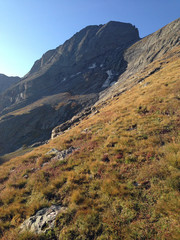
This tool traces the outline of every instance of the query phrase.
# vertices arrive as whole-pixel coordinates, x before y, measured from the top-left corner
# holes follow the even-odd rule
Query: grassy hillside
[[[141,239],[180,239],[179,215],[180,203],[179,199],[180,183],[180,86],[180,64],[179,51],[177,47],[173,52],[149,65],[141,75],[147,76],[148,71],[152,73],[130,90],[99,105],[99,113],[89,117],[76,126],[43,146],[37,148],[31,152],[19,157],[14,158],[0,166],[0,232],[2,240],[23,239],[52,239],[69,240],[74,239],[83,240],[94,239],[98,240]],[[37,236],[27,232],[23,234],[18,233],[18,226],[27,218],[45,206],[50,206],[54,204],[60,204],[68,208],[57,217],[54,230],[50,231],[45,235]],[[53,148],[60,150],[66,149],[72,146],[77,149],[63,161],[54,160],[52,155],[45,154]],[[154,73],[151,69],[158,69]]]

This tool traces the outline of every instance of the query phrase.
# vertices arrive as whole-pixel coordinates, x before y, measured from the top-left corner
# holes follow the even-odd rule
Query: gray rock
[[[51,150],[46,153],[46,155],[50,155],[53,154],[57,155],[60,151],[54,148],[51,149]]]
[[[76,150],[78,149],[71,146],[70,148],[60,151],[54,148],[52,149],[48,152],[45,154],[51,154],[56,155],[50,160],[64,160],[67,156],[71,154]]]
[[[52,205],[52,206],[48,208],[44,208],[40,210],[33,216],[26,220],[21,224],[20,229],[21,232],[26,231],[30,231],[39,234],[45,232],[49,229],[53,228],[54,226],[55,221],[56,217],[60,212],[65,210],[66,208],[56,205]]]

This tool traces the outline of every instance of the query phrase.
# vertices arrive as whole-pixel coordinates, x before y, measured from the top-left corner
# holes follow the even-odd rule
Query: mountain
[[[104,75],[107,75],[105,71],[111,67],[116,71],[117,65],[119,63],[114,62],[114,56],[122,55],[122,51],[130,45],[140,39],[139,38],[138,30],[130,24],[114,22],[110,22],[106,24],[98,26],[89,26],[77,33],[70,39],[61,46],[54,50],[49,51],[43,55],[41,59],[35,62],[35,64],[22,82],[2,96],[0,108],[1,111],[5,108],[17,109],[17,105],[24,106],[42,97],[64,92],[71,91],[73,95],[78,94],[96,93],[100,91],[104,80]],[[97,81],[97,76],[99,80]]]
[[[20,78],[18,77],[9,77],[3,74],[0,74],[0,94],[3,92],[12,85],[18,82],[19,80],[20,82]]]
[[[68,121],[56,128],[61,132],[52,132],[59,134],[45,144],[36,148],[29,153],[14,157],[17,153],[11,153],[9,161],[4,163],[0,166],[0,239],[5,240],[76,240],[80,239],[93,240],[101,240],[110,239],[117,240],[170,239],[175,240],[180,239],[179,231],[180,227],[179,217],[180,163],[180,70],[180,48],[179,43],[167,45],[173,41],[179,28],[166,35],[168,26],[162,29],[163,39],[156,37],[157,32],[137,42],[125,51],[123,55],[127,62],[129,56],[129,63],[127,67],[129,77],[120,85],[123,80],[120,75],[118,83],[114,85],[118,87],[117,91],[108,89],[103,92],[99,100],[94,106],[79,113]],[[161,50],[156,58],[149,62],[148,53],[153,57],[158,52],[150,50],[156,47]],[[137,63],[144,58],[138,67],[140,71],[133,70],[133,62]],[[130,53],[135,54],[137,58],[130,58]],[[170,23],[169,28],[173,30],[174,23]],[[154,44],[147,46],[154,37]],[[138,52],[142,50],[142,56]],[[23,129],[29,126],[23,125]],[[106,91],[108,96],[104,96]]]
[[[112,82],[116,81],[119,74],[125,70],[126,65],[121,58],[124,50],[135,42],[139,40],[139,34],[137,29],[129,23],[110,22],[104,25],[94,26],[89,26],[83,29],[56,49],[46,52],[40,60],[36,61],[32,68],[22,81],[17,84],[0,95],[0,114],[1,118],[0,125],[1,140],[0,144],[1,154],[15,150],[25,144],[30,145],[36,142],[43,141],[49,139],[53,128],[59,124],[69,119],[75,114],[79,112],[86,107],[93,105],[98,99],[98,93],[109,86]],[[109,79],[107,84],[105,79]]]
[[[97,26],[89,26],[81,30],[59,47],[44,54],[33,66],[27,75],[18,83],[0,95],[0,132],[1,136],[0,145],[1,154],[13,151],[23,146],[30,146],[36,142],[40,143],[50,138],[52,129],[58,125],[62,124],[84,110],[96,104],[100,103],[129,89],[134,85],[142,81],[146,77],[160,70],[161,65],[149,72],[146,71],[146,67],[151,63],[160,57],[162,57],[172,49],[179,45],[179,39],[180,19],[178,19],[152,34],[142,39],[139,38],[138,30],[131,24],[115,22],[112,21],[106,24]],[[142,77],[144,71],[148,74]]]

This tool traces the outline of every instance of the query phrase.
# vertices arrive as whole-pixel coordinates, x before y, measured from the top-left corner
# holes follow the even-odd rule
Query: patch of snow
[[[66,80],[65,76],[62,81],[63,82],[67,81]]]
[[[111,70],[109,70],[105,72],[108,74],[108,77],[102,86],[102,88],[105,88],[109,86],[110,84],[111,79],[113,75]]]
[[[96,68],[96,63],[93,63],[92,65],[88,67],[88,69],[92,69]]]
[[[103,65],[103,64],[101,64],[100,66],[102,69]]]

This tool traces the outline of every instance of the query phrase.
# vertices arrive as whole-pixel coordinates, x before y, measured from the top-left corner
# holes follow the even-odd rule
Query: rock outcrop
[[[61,161],[65,159],[68,155],[72,154],[75,150],[76,150],[78,149],[71,146],[70,148],[59,151],[59,150],[52,148],[54,149],[51,149],[48,153],[47,151],[47,155],[53,155],[52,159],[50,160],[57,160]]]
[[[65,210],[65,208],[60,206],[54,205],[52,205],[52,206],[48,208],[44,208],[40,210],[33,216],[23,222],[20,227],[20,232],[26,231],[30,231],[38,234],[43,233],[50,229],[54,227],[55,220],[57,215],[61,212]]]

